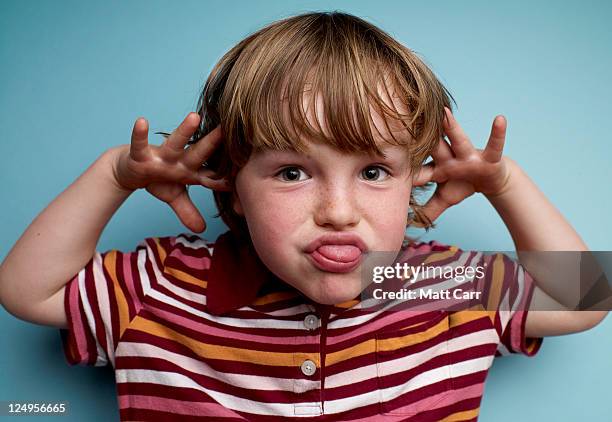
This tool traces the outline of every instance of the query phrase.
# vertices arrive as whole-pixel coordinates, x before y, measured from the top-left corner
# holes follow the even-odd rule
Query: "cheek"
[[[410,189],[402,188],[384,194],[379,196],[374,200],[370,199],[370,215],[376,236],[378,243],[377,248],[380,250],[392,251],[400,248],[404,239],[404,235],[406,228],[410,195]]]
[[[308,200],[302,200],[299,196],[291,195],[291,201],[287,201],[288,194],[276,194],[268,192],[245,196],[243,207],[253,245],[263,263],[278,277],[295,286],[292,281],[296,279],[295,272],[300,263],[296,248],[302,245],[305,237],[304,230],[309,217],[307,205]]]
[[[244,213],[254,245],[260,251],[266,250],[270,252],[281,253],[286,249],[285,244],[289,241],[292,234],[297,234],[300,228],[308,217],[308,204],[310,200],[303,195],[271,192],[261,189],[248,189],[244,193],[239,192]],[[265,248],[257,247],[265,244]]]

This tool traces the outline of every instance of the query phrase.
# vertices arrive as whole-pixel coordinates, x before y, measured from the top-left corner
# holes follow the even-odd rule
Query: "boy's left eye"
[[[390,176],[389,172],[382,167],[380,166],[368,166],[362,171],[362,175],[364,175],[364,178],[369,181],[378,181],[386,179],[386,177],[382,178],[384,179],[379,179],[379,176],[381,176],[381,172],[385,174],[386,174],[387,177]]]
[[[286,167],[278,172],[275,177],[280,177],[284,181],[297,181],[306,180],[300,178],[300,173],[305,174],[303,170],[298,167]]]

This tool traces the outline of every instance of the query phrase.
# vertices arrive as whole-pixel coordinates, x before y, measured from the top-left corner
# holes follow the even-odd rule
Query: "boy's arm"
[[[144,188],[155,197],[169,204],[182,222],[191,230],[202,232],[207,225],[186,191],[186,185],[199,185],[218,190],[232,190],[228,180],[219,176],[215,170],[201,166],[224,140],[220,126],[216,127],[192,146],[184,148],[199,127],[200,117],[192,111],[160,147],[148,143],[148,121],[139,117],[134,125],[130,144],[111,148],[100,157],[72,184],[53,201],[31,224],[13,247],[0,267],[0,304],[17,317],[31,322],[65,328],[68,322],[64,309],[64,286],[94,257],[96,245],[103,230],[116,211],[134,190]]]
[[[495,208],[505,223],[513,239],[521,263],[533,277],[536,284],[530,304],[526,322],[526,336],[537,337],[565,334],[589,329],[598,323],[607,315],[607,311],[567,311],[576,308],[581,298],[580,289],[585,289],[585,281],[591,284],[602,274],[601,270],[581,238],[514,161],[503,155],[507,126],[504,116],[496,116],[491,127],[491,133],[484,150],[476,149],[449,109],[445,107],[444,130],[451,145],[442,137],[432,155],[433,161],[424,165],[416,175],[413,186],[418,186],[434,181],[438,186],[423,208],[423,211],[432,222],[447,209],[459,203],[476,192],[482,192]],[[605,302],[598,303],[599,310],[611,305],[612,298],[607,298]]]
[[[123,188],[117,183],[113,173],[113,163],[116,155],[130,146],[123,145],[108,150],[103,154],[74,182],[65,190],[37,216],[12,248],[0,267],[0,302],[7,311],[19,318],[40,324],[65,328],[67,323],[64,308],[64,287],[71,277],[84,267],[94,254],[97,243],[103,230],[113,215],[132,192]]]
[[[494,195],[485,195],[497,211],[507,227],[512,237],[520,258],[521,251],[589,251],[587,246],[573,228],[550,202],[517,163],[504,156],[510,173],[506,186],[501,193]],[[528,313],[526,323],[526,336],[537,337],[566,334],[586,330],[596,325],[607,315],[608,311],[537,311]],[[548,292],[558,290],[559,277],[551,276],[545,265],[544,252],[540,258],[521,262],[534,277],[537,285],[543,290]],[[581,281],[576,278],[573,290],[577,290]],[[536,289],[535,295],[545,295],[542,291]],[[553,264],[559,264],[558,258],[553,261]],[[573,270],[580,269],[575,263]]]

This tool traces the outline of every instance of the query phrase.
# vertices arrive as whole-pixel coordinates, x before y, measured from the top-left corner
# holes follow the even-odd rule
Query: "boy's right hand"
[[[219,126],[197,142],[185,149],[185,145],[199,126],[200,116],[192,111],[161,146],[149,145],[148,140],[148,122],[143,118],[138,118],[134,125],[129,150],[126,145],[119,148],[113,163],[113,173],[119,187],[129,191],[144,188],[155,197],[169,204],[184,225],[191,230],[199,233],[205,231],[206,223],[189,196],[185,185],[202,185],[214,190],[229,191],[230,187],[226,179],[217,178],[215,171],[201,167],[223,140],[223,135]]]

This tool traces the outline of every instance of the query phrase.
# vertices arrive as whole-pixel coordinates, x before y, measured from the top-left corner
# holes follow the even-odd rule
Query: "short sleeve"
[[[491,311],[492,321],[500,339],[495,356],[503,356],[515,353],[533,356],[537,353],[543,341],[542,337],[533,338],[525,336],[525,327],[529,306],[534,292],[535,284],[532,277],[519,262],[502,253],[483,256],[485,283],[483,287],[485,301],[484,305],[486,310]]]
[[[127,253],[116,250],[112,250],[101,253],[97,251],[89,262],[67,284],[65,289],[64,306],[68,323],[67,329],[59,329],[65,356],[70,365],[106,366],[109,362],[114,366],[114,354],[123,333],[142,308],[144,299],[157,276],[161,273],[167,253],[173,245],[173,237],[148,238],[140,242],[135,250]]]

